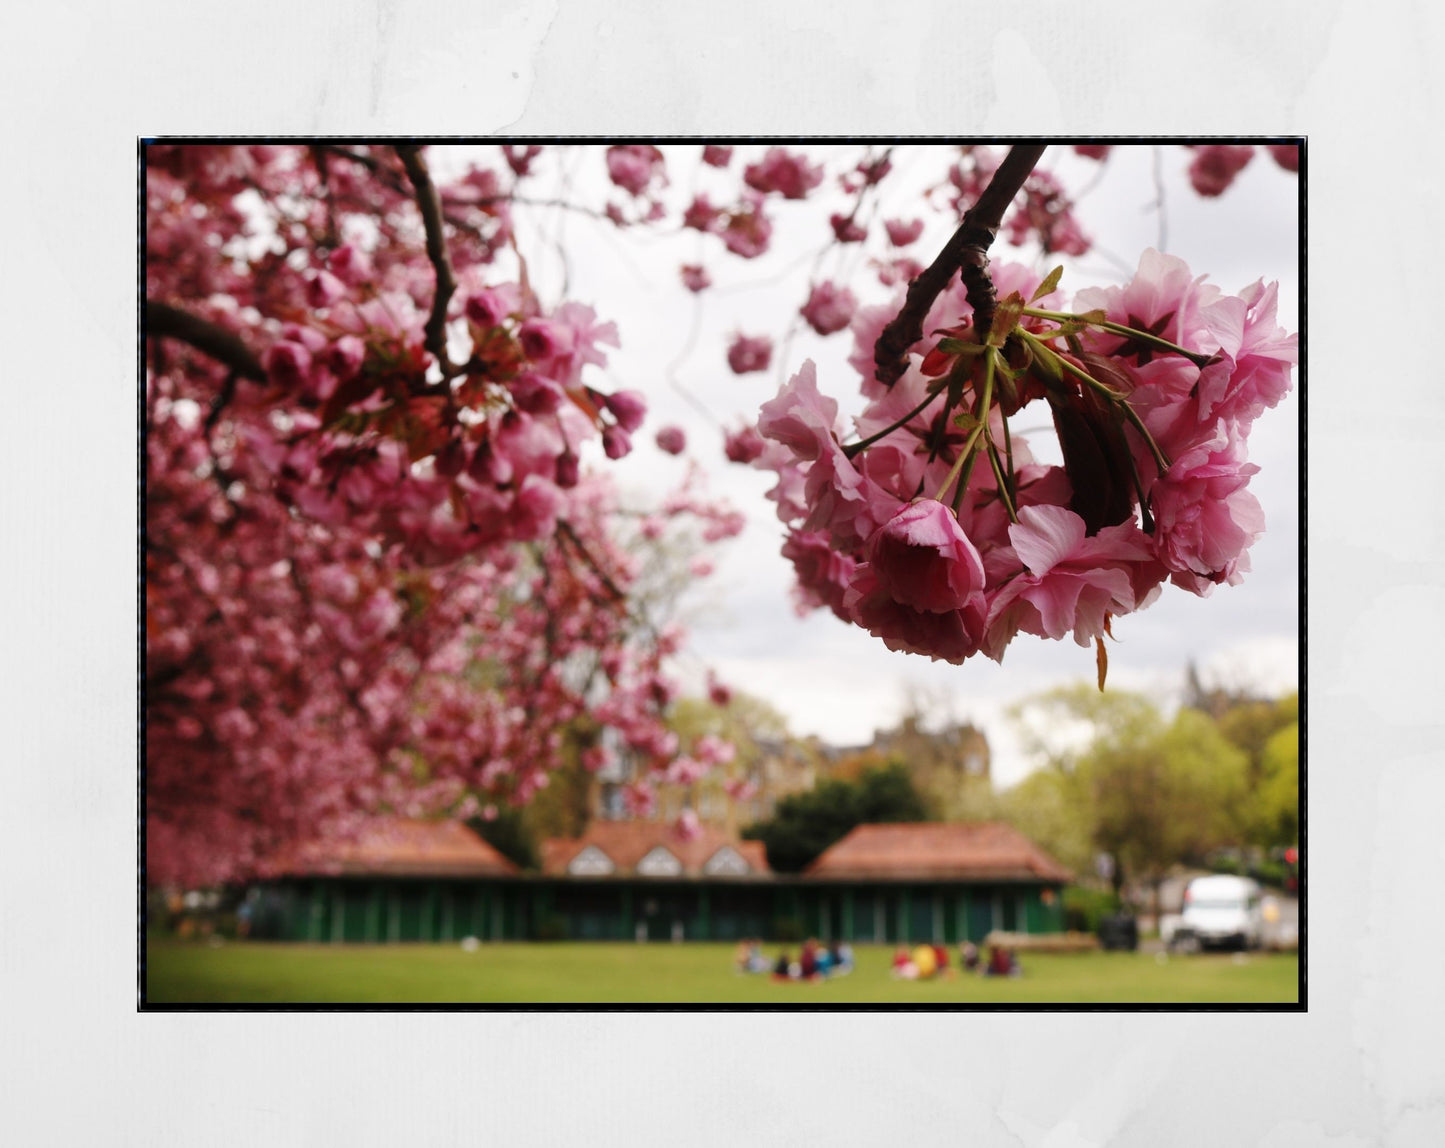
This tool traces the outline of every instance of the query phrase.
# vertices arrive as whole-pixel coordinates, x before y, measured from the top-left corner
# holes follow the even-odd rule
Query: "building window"
[[[751,868],[745,859],[735,850],[729,846],[723,846],[709,858],[703,867],[704,873],[711,876],[741,876],[751,872]]]
[[[600,817],[605,820],[621,820],[625,813],[622,786],[614,783],[606,783],[601,787],[600,802]]]
[[[568,865],[567,870],[569,874],[576,876],[606,876],[615,873],[615,866],[611,859],[595,845],[587,845]]]
[[[679,859],[663,846],[656,846],[651,850],[638,862],[636,871],[639,875],[651,877],[671,877],[681,875],[683,868]]]

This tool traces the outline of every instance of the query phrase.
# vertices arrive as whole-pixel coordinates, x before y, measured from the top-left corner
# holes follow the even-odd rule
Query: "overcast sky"
[[[1003,712],[1008,705],[1044,689],[1094,677],[1093,649],[1020,635],[1000,665],[980,656],[960,667],[887,650],[879,640],[821,610],[799,619],[790,601],[791,567],[778,553],[783,529],[765,495],[773,478],[724,461],[719,426],[755,414],[807,357],[817,362],[819,385],[850,415],[861,409],[857,375],[846,363],[852,336],[798,332],[767,374],[733,375],[723,357],[731,331],[782,336],[803,297],[816,254],[827,238],[827,209],[771,199],[774,250],[750,263],[725,255],[712,237],[623,234],[578,214],[542,213],[520,218],[519,233],[532,275],[546,290],[560,287],[558,250],[566,250],[567,297],[591,304],[619,326],[622,345],[612,356],[603,385],[634,387],[647,395],[652,411],[631,457],[609,467],[631,504],[642,506],[682,480],[689,457],[708,470],[710,488],[748,515],[747,529],[719,550],[716,574],[700,583],[686,603],[691,642],[678,667],[688,685],[700,686],[703,666],[713,666],[724,681],[763,698],[785,715],[792,732],[846,745],[863,743],[898,720],[912,696],[927,703],[936,722],[972,720],[991,740],[995,782],[1008,786],[1029,770]],[[1193,658],[1206,680],[1280,693],[1298,686],[1300,408],[1296,391],[1254,425],[1249,458],[1262,468],[1250,485],[1266,510],[1267,532],[1251,550],[1252,571],[1240,587],[1222,586],[1207,600],[1169,586],[1148,610],[1115,621],[1108,686],[1147,692],[1167,707],[1177,703],[1186,663]],[[1280,325],[1298,331],[1298,184],[1262,150],[1223,196],[1207,201],[1191,191],[1185,173],[1189,153],[1164,147],[1159,162],[1167,250],[1230,293],[1262,278],[1280,282]],[[1152,146],[1117,146],[1099,180],[1083,196],[1076,214],[1097,245],[1087,257],[1066,262],[1065,290],[1124,281],[1144,248],[1161,243]],[[917,191],[940,178],[949,160],[941,146],[901,153],[877,218],[924,215]],[[695,167],[696,144],[669,149],[670,199],[685,204],[695,187],[722,204],[737,178]],[[1100,174],[1097,165],[1058,145],[1041,162],[1077,191]],[[679,288],[677,267],[684,262],[703,262],[716,284],[695,300]],[[651,441],[656,429],[671,422],[686,430],[690,449],[682,459],[666,456]],[[940,210],[911,252],[926,264],[952,229]],[[866,269],[845,280],[866,304],[885,300],[891,293]],[[578,161],[579,198],[598,202],[600,156]],[[857,266],[858,250],[832,251],[820,268],[822,277]],[[1057,458],[1051,432],[1028,436],[1037,456]],[[1047,428],[1047,417],[1027,411],[1015,426]],[[999,242],[994,258],[1034,261]],[[733,171],[763,147],[739,146]],[[838,155],[860,156],[857,146],[838,149]],[[433,161],[443,171],[461,156]],[[541,233],[557,241],[546,255]]]

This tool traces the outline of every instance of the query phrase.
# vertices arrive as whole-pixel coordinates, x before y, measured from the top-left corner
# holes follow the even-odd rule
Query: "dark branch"
[[[882,333],[875,347],[876,378],[889,387],[906,371],[906,350],[923,336],[922,325],[932,304],[945,288],[956,270],[960,272],[974,316],[975,338],[982,342],[991,326],[996,303],[992,281],[987,272],[987,252],[995,238],[1004,213],[1045,151],[1046,145],[1014,145],[975,204],[965,214],[960,225],[933,263],[910,283],[903,308]]]
[[[601,566],[597,560],[569,522],[559,519],[557,523],[558,534],[571,542],[585,562],[601,582],[614,602],[621,603],[626,602],[626,595]]]
[[[458,373],[447,358],[445,325],[447,307],[457,285],[447,251],[444,233],[444,220],[440,196],[433,182],[418,145],[397,145],[396,150],[412,183],[425,226],[427,255],[435,270],[436,288],[430,315],[426,324],[426,345],[448,377]]]
[[[147,299],[145,306],[145,324],[147,337],[169,337],[188,344],[231,369],[237,376],[263,383],[267,381],[267,374],[258,356],[234,333],[212,322],[170,305]]]

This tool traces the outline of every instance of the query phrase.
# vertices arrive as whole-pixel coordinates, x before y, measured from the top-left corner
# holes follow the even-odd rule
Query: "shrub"
[[[1065,931],[1097,934],[1103,919],[1120,911],[1120,902],[1111,889],[1095,889],[1082,886],[1069,886],[1063,890],[1062,899]]]

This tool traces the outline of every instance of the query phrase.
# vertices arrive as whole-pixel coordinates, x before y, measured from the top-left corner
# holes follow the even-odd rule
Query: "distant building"
[[[544,841],[541,873],[522,873],[459,823],[381,822],[353,841],[298,849],[271,880],[257,883],[247,895],[256,937],[331,943],[525,939],[541,937],[630,941],[729,940],[750,936],[794,941],[804,936],[860,942],[894,943],[982,941],[993,931],[1044,933],[1062,930],[1061,890],[1071,874],[1038,847],[1005,825],[928,823],[858,826],[798,876],[771,872],[761,845],[707,827],[690,841],[660,822],[596,822],[578,837]]]
[[[254,885],[248,896],[254,937],[319,942],[447,941],[469,936],[498,939],[517,935],[517,867],[460,822],[381,819],[366,826],[355,838],[311,843],[285,853],[272,863],[273,879]]]
[[[730,939],[761,934],[768,929],[772,874],[761,842],[744,841],[707,825],[691,840],[680,839],[668,824],[652,821],[594,822],[580,838],[550,839],[542,844],[542,879],[537,882],[537,911],[565,922],[567,935],[579,939],[675,940],[690,939]]]
[[[860,825],[818,857],[802,874],[819,903],[819,915],[849,939],[883,941],[924,939],[936,942],[981,941],[992,931],[1042,933],[1062,930],[1061,888],[1073,878],[1069,871],[1012,827],[998,823],[903,823]]]

